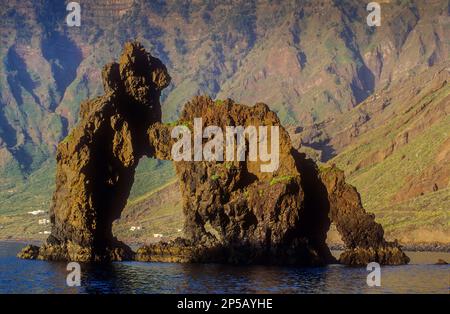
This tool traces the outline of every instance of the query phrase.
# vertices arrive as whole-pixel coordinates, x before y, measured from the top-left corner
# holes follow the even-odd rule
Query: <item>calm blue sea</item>
[[[235,266],[219,265],[124,262],[118,262],[105,265],[81,265],[82,274],[80,287],[67,287],[66,282],[66,263],[23,260],[16,258],[16,254],[25,245],[21,243],[0,242],[0,293],[174,293],[440,293],[449,294],[450,265],[433,265],[440,258],[450,261],[450,253],[412,252],[407,253],[412,259],[411,264],[404,266],[387,266],[381,268],[381,287],[369,288],[366,283],[367,272],[365,268],[357,268],[338,265],[316,268],[247,266]]]

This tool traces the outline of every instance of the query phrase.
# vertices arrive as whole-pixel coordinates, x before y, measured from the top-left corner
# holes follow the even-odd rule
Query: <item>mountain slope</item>
[[[443,68],[449,54],[450,25],[448,0],[431,0],[382,1],[382,27],[374,28],[366,26],[366,2],[354,0],[286,1],[271,0],[255,1],[177,1],[87,0],[82,2],[82,27],[69,28],[65,23],[67,1],[37,0],[6,2],[0,11],[0,212],[8,222],[12,214],[28,217],[27,210],[48,210],[54,186],[54,154],[56,145],[77,122],[80,102],[98,95],[102,92],[99,68],[117,56],[125,40],[137,39],[166,64],[174,81],[163,96],[163,118],[167,121],[174,120],[185,102],[198,93],[220,98],[230,97],[244,103],[267,102],[278,114],[284,123],[306,131],[320,128],[322,122],[327,124],[324,138],[305,133],[301,135],[310,150],[319,149],[326,160],[343,150],[354,141],[347,141],[332,121],[346,117],[349,112],[364,121],[364,113],[359,114],[361,102],[411,79],[427,70],[432,74]],[[132,199],[138,199],[157,187],[172,180],[173,174],[170,164],[148,160],[139,166]],[[395,195],[373,196],[370,189],[361,185],[362,193],[378,203],[387,201],[387,207]],[[338,163],[356,176],[350,178],[357,185],[356,161],[344,166],[351,153],[346,153]],[[415,186],[405,190],[414,197],[418,195]],[[376,128],[368,122],[358,130]],[[417,80],[415,87],[428,86],[426,82]],[[422,190],[430,189],[432,178],[425,183]],[[378,124],[386,123],[390,116],[385,114]],[[357,156],[362,170],[365,161]],[[394,110],[398,103],[386,107]],[[444,151],[442,160],[449,160]],[[0,227],[10,225],[0,221]]]
[[[218,1],[213,4],[206,1],[159,1],[151,2],[122,0],[110,1],[83,1],[83,22],[80,28],[70,28],[65,25],[65,5],[47,0],[35,1],[9,1],[1,11],[2,23],[0,81],[0,152],[3,171],[8,170],[16,180],[33,172],[54,153],[56,143],[64,137],[77,120],[79,104],[82,100],[96,96],[101,92],[99,68],[117,55],[126,40],[137,38],[153,53],[164,61],[173,77],[173,84],[164,96],[164,118],[173,121],[183,104],[194,95],[206,93],[218,97],[232,97],[239,101],[250,103],[263,100],[277,110],[283,121],[304,125],[319,121],[350,109],[375,91],[440,62],[448,58],[448,4],[444,1],[402,1],[383,4],[383,25],[376,29],[365,25],[365,5],[358,1],[284,1]]]
[[[448,213],[450,209],[450,67],[448,63],[440,68],[426,71],[410,79],[372,96],[348,113],[336,117],[327,123],[306,128],[300,136],[305,144],[338,155],[328,161],[345,170],[349,181],[359,189],[365,208],[376,213],[379,220],[387,230],[401,239],[424,241],[439,238],[444,242],[450,242],[450,232],[448,227],[450,220]]]

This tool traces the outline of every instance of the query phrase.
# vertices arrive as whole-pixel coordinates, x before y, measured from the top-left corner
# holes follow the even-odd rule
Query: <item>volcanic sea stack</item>
[[[101,261],[124,260],[186,262],[213,262],[243,264],[267,264],[322,265],[335,262],[325,242],[330,223],[334,222],[346,246],[340,260],[344,264],[363,265],[372,262],[387,264],[404,264],[410,260],[396,243],[385,241],[382,227],[362,207],[360,197],[356,189],[345,182],[343,172],[333,167],[326,168],[320,167],[293,148],[288,133],[281,125],[277,115],[261,102],[252,106],[241,105],[231,100],[216,101],[204,96],[196,97],[185,105],[178,122],[170,124],[161,124],[160,92],[170,83],[170,77],[161,61],[147,53],[139,42],[126,43],[118,63],[107,64],[103,70],[104,95],[81,104],[79,123],[58,146],[56,187],[51,210],[52,232],[42,247],[26,246],[18,256],[22,258],[75,261]],[[262,160],[252,161],[174,161],[182,196],[185,219],[184,237],[139,248],[136,253],[112,235],[112,222],[119,217],[126,204],[134,178],[135,169],[140,158],[144,156],[167,160],[172,160],[171,148],[174,142],[170,132],[178,125],[184,125],[192,131],[195,118],[201,118],[203,128],[212,125],[220,127],[224,133],[227,126],[279,126],[279,167],[273,172],[261,172]]]

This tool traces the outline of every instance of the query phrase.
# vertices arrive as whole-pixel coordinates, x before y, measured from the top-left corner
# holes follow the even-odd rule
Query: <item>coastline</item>
[[[400,243],[404,251],[415,252],[437,252],[450,253],[450,243],[430,242],[432,243]],[[36,239],[16,238],[13,237],[3,238],[0,237],[0,242],[19,243],[26,245],[31,244],[39,246],[45,242],[45,240]],[[125,239],[120,239],[123,241],[133,249],[135,249],[141,246],[149,243],[149,241],[129,241]],[[339,251],[344,250],[345,246],[339,243],[330,243],[329,246],[330,250]],[[150,242],[154,243],[156,241],[150,241]],[[171,240],[169,239],[163,239],[166,240]]]
[[[411,243],[403,244],[405,243],[400,243],[401,246],[404,251],[415,252],[437,252],[450,253],[450,243],[443,243],[434,242],[430,243]],[[331,250],[344,250],[345,248],[343,244],[329,244],[330,251]]]
[[[18,243],[26,245],[30,244],[39,246],[43,244],[46,241],[35,239],[30,239],[18,238],[14,238],[8,237],[10,238],[0,238],[0,244],[1,242],[6,243]]]

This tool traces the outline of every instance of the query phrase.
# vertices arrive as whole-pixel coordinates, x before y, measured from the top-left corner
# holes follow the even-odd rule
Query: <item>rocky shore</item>
[[[442,243],[400,243],[400,245],[403,251],[418,252],[443,252],[450,253],[450,244]],[[343,244],[337,243],[333,243],[328,245],[330,249],[330,250],[334,250],[341,251],[345,250],[345,245]]]

